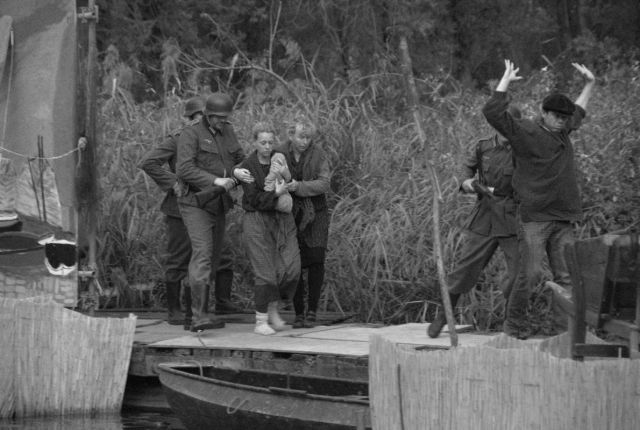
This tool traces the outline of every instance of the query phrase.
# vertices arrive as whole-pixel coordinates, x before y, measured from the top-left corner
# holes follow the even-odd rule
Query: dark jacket
[[[535,120],[524,118],[516,120],[507,111],[509,100],[507,93],[495,91],[482,110],[489,124],[510,141],[516,159],[513,180],[516,200],[519,205],[522,222],[545,221],[577,221],[582,217],[580,191],[578,185],[574,157],[574,150],[568,134],[579,127],[585,115],[585,110],[578,106],[566,129],[560,132],[553,132],[544,127],[541,119]]]
[[[310,198],[314,205],[314,210],[319,211],[327,208],[326,194],[330,189],[331,173],[327,155],[317,142],[312,143],[301,156],[299,161],[296,163],[291,142],[287,142],[282,149],[287,159],[287,163],[293,179],[299,182],[298,188],[293,195],[294,201],[306,198]]]
[[[143,171],[166,193],[160,207],[161,210],[165,215],[177,218],[181,218],[177,203],[177,199],[173,189],[173,187],[177,180],[175,172],[176,156],[176,141],[181,129],[169,134],[160,144],[147,152],[138,166]]]
[[[246,168],[254,178],[254,182],[250,183],[242,183],[243,191],[242,202],[242,206],[245,211],[250,212],[260,211],[265,212],[276,212],[276,207],[278,199],[274,191],[264,191],[265,178],[269,171],[269,166],[263,166],[259,161],[255,150],[241,163],[239,167]]]
[[[330,218],[328,208],[326,194],[330,189],[331,172],[328,157],[322,147],[320,140],[313,142],[300,157],[300,159],[296,162],[291,142],[287,142],[283,149],[287,158],[287,162],[293,179],[299,182],[298,188],[293,195],[293,207],[292,211],[298,231],[298,240],[301,245],[310,248],[327,248]]]
[[[227,123],[219,131],[209,127],[207,121],[201,120],[196,124],[186,127],[180,135],[177,142],[177,157],[176,168],[177,176],[189,186],[190,192],[198,192],[209,188],[213,185],[216,178],[223,177],[233,178],[233,170],[244,158],[244,153],[237,140],[235,133],[231,124]],[[222,211],[226,213],[234,203],[228,193],[224,193],[208,202],[204,209],[211,213],[218,214]],[[178,199],[179,203],[190,204],[182,197]]]
[[[469,178],[474,178],[477,173],[479,183],[485,186],[494,188],[493,196],[479,194],[478,199],[465,224],[466,228],[480,235],[498,237],[504,237],[516,235],[517,231],[516,214],[516,204],[514,200],[514,194],[511,182],[514,171],[513,156],[509,143],[500,138],[497,134],[490,138],[481,140],[476,144],[463,163],[458,175],[458,179],[460,183]]]

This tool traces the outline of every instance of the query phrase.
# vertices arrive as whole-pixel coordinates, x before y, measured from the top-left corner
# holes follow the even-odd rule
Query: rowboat
[[[257,369],[236,366],[230,367],[214,364],[172,363],[160,363],[157,368],[162,386],[171,408],[189,430],[200,430],[216,428],[247,430],[276,430],[341,430],[352,429],[363,430],[371,428],[368,392],[368,382],[340,378]]]

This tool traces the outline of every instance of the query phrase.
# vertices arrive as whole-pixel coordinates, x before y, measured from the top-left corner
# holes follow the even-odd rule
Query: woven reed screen
[[[395,344],[375,334],[371,339],[369,370],[370,376],[370,398],[374,429],[381,430],[469,429],[478,430],[578,429],[583,430],[637,430],[640,426],[640,360],[615,359],[578,362],[566,358],[567,345],[562,338],[551,338],[541,343],[524,342],[501,335],[485,345],[474,347],[461,347],[446,351],[416,351],[413,347]]]
[[[122,404],[137,317],[131,315],[127,318],[94,318],[69,310],[47,298],[13,299],[0,299],[0,386],[8,388],[0,390],[0,417],[23,416],[86,414],[102,412],[118,412]]]

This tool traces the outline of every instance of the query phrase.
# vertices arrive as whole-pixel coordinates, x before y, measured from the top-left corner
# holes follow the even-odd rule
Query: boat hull
[[[322,383],[326,381],[340,390],[341,381],[337,379],[316,378],[308,376],[288,376],[274,372],[264,372],[264,386],[255,386],[212,378],[182,371],[179,365],[159,364],[159,376],[169,404],[174,412],[189,430],[209,430],[217,428],[251,430],[273,429],[282,430],[324,430],[371,429],[371,421],[367,393],[360,393],[363,397],[343,395],[334,396],[310,393],[304,390],[276,386],[274,377],[296,379],[295,384],[300,384],[302,378],[314,384],[320,379]],[[254,371],[253,379],[260,378],[260,372]],[[358,388],[366,387],[366,383],[359,383]],[[347,381],[342,384],[347,386],[354,381]]]

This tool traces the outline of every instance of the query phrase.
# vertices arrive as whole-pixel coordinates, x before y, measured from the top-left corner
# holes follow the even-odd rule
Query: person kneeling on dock
[[[243,193],[242,206],[245,211],[242,224],[245,244],[255,279],[256,333],[264,335],[270,335],[287,327],[277,311],[281,299],[290,300],[295,292],[301,270],[300,255],[296,235],[297,231],[292,213],[279,211],[278,206],[279,197],[289,192],[283,179],[275,179],[273,191],[265,191],[265,179],[269,173],[274,154],[275,132],[269,124],[260,122],[253,126],[253,146],[255,151],[239,166],[248,170],[252,177],[252,181],[242,181]]]
[[[453,308],[462,294],[468,292],[475,286],[482,271],[489,262],[498,247],[502,248],[507,268],[507,274],[502,290],[506,301],[517,278],[519,257],[517,238],[516,205],[511,181],[514,170],[512,152],[509,142],[498,133],[489,138],[480,140],[463,163],[459,176],[462,181],[460,190],[467,193],[477,193],[477,201],[466,223],[466,240],[463,244],[460,257],[454,270],[448,276],[449,295]],[[428,327],[428,335],[432,338],[438,337],[447,320],[443,310]],[[521,117],[520,111],[512,107],[509,112],[515,117]]]

